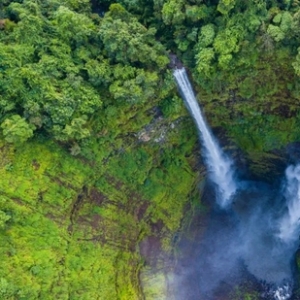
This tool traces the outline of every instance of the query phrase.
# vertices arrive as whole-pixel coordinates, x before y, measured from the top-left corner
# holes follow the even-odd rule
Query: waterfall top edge
[[[172,69],[177,70],[175,69],[180,69],[184,68],[184,67],[182,63],[175,54],[169,54],[170,64],[169,62],[169,67]]]
[[[173,69],[173,73],[176,77],[176,74],[181,74],[186,73],[186,69],[183,67],[181,68],[177,68]]]

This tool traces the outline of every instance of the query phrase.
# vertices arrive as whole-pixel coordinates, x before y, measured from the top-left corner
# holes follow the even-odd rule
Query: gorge
[[[216,190],[215,195],[216,200],[222,212],[214,214],[213,219],[225,214],[225,222],[221,228],[218,220],[210,221],[217,224],[216,231],[208,229],[209,234],[202,241],[203,245],[199,249],[199,257],[194,258],[197,262],[195,268],[200,268],[195,273],[200,279],[195,281],[205,299],[214,299],[214,292],[220,283],[228,278],[242,276],[241,265],[245,266],[246,270],[260,282],[264,284],[264,290],[262,294],[264,299],[287,300],[292,296],[293,282],[293,275],[292,265],[295,253],[299,245],[300,215],[300,166],[289,165],[286,170],[286,176],[279,188],[262,182],[248,181],[241,181],[235,173],[233,162],[225,155],[217,143],[204,119],[184,68],[174,69],[174,76],[186,105],[198,128],[203,148],[203,154],[207,169],[208,177],[214,184]],[[178,299],[189,299],[181,292]],[[209,247],[210,251],[205,250],[204,244]]]

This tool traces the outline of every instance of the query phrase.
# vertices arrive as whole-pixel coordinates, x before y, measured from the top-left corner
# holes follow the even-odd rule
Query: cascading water
[[[278,237],[282,243],[283,247],[285,247],[285,251],[286,259],[293,256],[297,249],[299,245],[300,221],[300,165],[295,166],[291,165],[286,169],[285,176],[286,174],[286,183],[284,191],[284,196],[286,200],[287,204],[287,210],[281,219],[279,223],[279,232]],[[274,299],[279,300],[285,300],[290,299],[291,295],[291,287],[289,284],[285,284],[274,289]]]
[[[185,68],[174,70],[174,76],[181,91],[187,106],[196,123],[197,127],[201,134],[201,139],[205,150],[204,154],[209,172],[210,179],[215,183],[218,188],[219,192],[218,200],[221,207],[227,207],[230,203],[230,201],[237,189],[234,178],[234,174],[231,160],[223,153],[218,144],[214,139],[204,119],[190,83]]]
[[[204,240],[202,251],[197,263],[198,268],[193,270],[197,277],[202,290],[208,299],[219,282],[224,282],[229,275],[238,272],[240,261],[247,268],[248,272],[255,276],[264,286],[263,299],[286,300],[291,298],[293,285],[293,277],[291,263],[298,246],[298,239],[300,232],[300,165],[288,167],[286,171],[286,184],[284,189],[279,191],[275,188],[266,184],[257,182],[240,182],[236,180],[231,161],[224,153],[218,145],[205,121],[184,68],[174,70],[174,76],[184,99],[185,103],[196,123],[204,149],[204,158],[207,165],[209,177],[217,187],[217,201],[222,208],[227,208],[223,212],[227,215],[230,225],[227,229],[224,222],[217,223],[210,228],[219,227],[218,231],[211,231]],[[278,214],[285,204],[281,201],[282,197],[286,200],[287,206],[286,212],[281,218]],[[236,219],[229,220],[233,211]],[[229,256],[224,255],[224,250],[230,252]],[[202,277],[203,270],[208,273]],[[231,203],[234,195],[235,203]],[[211,222],[218,222],[216,219]]]
[[[286,243],[298,243],[299,232],[300,228],[300,165],[294,166],[290,165],[286,170],[286,178],[287,184],[286,182],[285,196],[287,200],[287,212],[282,219],[280,223],[279,234],[280,239]]]

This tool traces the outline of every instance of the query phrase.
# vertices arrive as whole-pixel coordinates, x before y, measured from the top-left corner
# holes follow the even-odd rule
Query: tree
[[[208,24],[203,26],[202,25],[198,39],[199,40],[198,45],[200,47],[205,47],[209,46],[213,43],[215,36],[216,32],[215,31],[215,26],[211,23]]]
[[[66,125],[64,129],[56,133],[56,135],[59,140],[66,141],[72,140],[79,141],[90,136],[90,131],[86,128],[85,128],[87,121],[87,117],[83,115],[83,116],[76,118],[72,119],[71,123]],[[57,127],[54,127],[54,131],[55,129]]]
[[[215,54],[213,48],[209,47],[208,47],[200,50],[196,56],[197,62],[197,71],[201,74],[206,75],[204,76],[210,77],[211,75],[211,71],[213,70],[212,66],[212,62],[215,56]]]
[[[4,212],[5,211],[0,210],[0,229],[1,229],[5,228],[6,224],[11,218],[11,216],[10,216]]]
[[[25,119],[18,115],[12,115],[12,116],[8,118],[7,117],[3,123],[2,121],[1,128],[2,128],[4,137],[7,142],[17,144],[23,143],[33,136],[33,131],[35,128],[34,126],[27,123]]]
[[[234,7],[236,4],[236,0],[220,0],[218,5],[217,10],[224,15],[228,14]]]
[[[184,0],[168,0],[164,5],[162,11],[163,19],[166,24],[181,24],[184,20],[186,17],[184,11]]]

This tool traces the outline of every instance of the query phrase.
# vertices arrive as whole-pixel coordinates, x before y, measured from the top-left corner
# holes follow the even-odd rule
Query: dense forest
[[[177,91],[171,70],[170,56],[176,56],[188,70],[208,121],[229,152],[238,160],[241,152],[246,158],[244,162],[256,177],[268,177],[274,170],[274,160],[285,163],[287,146],[300,142],[300,0],[18,0],[1,0],[0,5],[0,255],[0,299],[70,299],[74,300],[115,299],[174,299],[169,287],[170,273],[176,262],[178,235],[188,224],[197,210],[204,214],[210,209],[200,202],[201,188],[205,181],[205,171],[201,161],[197,133]],[[248,290],[244,299],[257,299]]]

